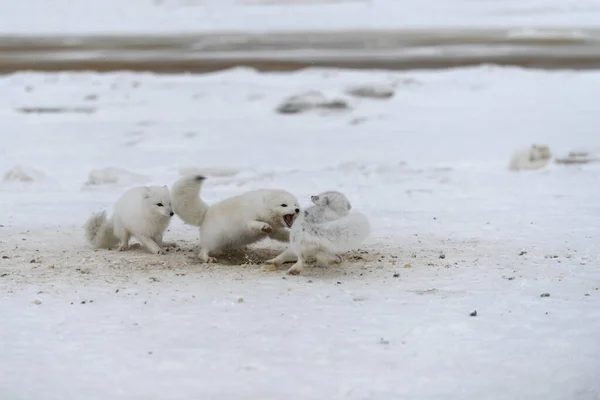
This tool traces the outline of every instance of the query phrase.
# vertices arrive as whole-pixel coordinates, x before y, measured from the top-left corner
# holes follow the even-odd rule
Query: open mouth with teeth
[[[291,227],[294,221],[295,214],[287,214],[283,216],[283,219],[288,228],[292,228]]]

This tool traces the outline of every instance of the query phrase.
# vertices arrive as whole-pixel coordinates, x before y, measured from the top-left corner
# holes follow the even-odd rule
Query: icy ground
[[[264,75],[243,68],[202,76],[162,76],[131,74],[18,74],[0,78],[0,178],[11,171],[0,185],[0,396],[5,400],[207,399],[598,399],[600,395],[600,261],[598,254],[600,223],[600,169],[599,165],[565,166],[552,164],[542,171],[508,172],[511,152],[534,143],[547,144],[557,156],[575,149],[600,149],[599,72],[544,72],[482,67],[442,72],[348,72],[320,70]],[[165,256],[148,255],[139,249],[124,253],[90,250],[83,241],[81,226],[90,212],[109,207],[122,191],[136,183],[172,184],[182,167],[204,168],[210,177],[203,192],[208,202],[262,186],[290,189],[306,205],[310,194],[329,189],[344,190],[356,208],[370,216],[374,231],[362,250],[351,253],[343,265],[327,269],[312,267],[296,278],[260,265],[284,246],[263,242],[247,255],[234,253],[223,265],[199,265],[192,257],[198,232],[174,217],[167,239],[179,243],[180,249]],[[348,109],[308,110],[293,115],[275,112],[286,97],[319,90],[326,99],[346,101]],[[357,84],[395,90],[391,99],[354,98],[346,92]]]
[[[600,2],[593,0],[371,0],[129,0],[125,1],[119,0],[23,0],[10,2],[5,0],[0,13],[0,33],[28,35],[37,34],[156,34],[224,31],[257,32],[311,30],[325,30],[329,31],[363,29],[385,30],[390,29],[467,28],[513,27],[520,28],[542,27],[549,28],[600,28]]]

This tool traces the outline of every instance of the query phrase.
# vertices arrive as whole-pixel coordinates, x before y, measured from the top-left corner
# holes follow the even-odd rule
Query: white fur
[[[318,265],[325,266],[341,262],[340,254],[355,248],[363,242],[370,232],[370,224],[365,215],[359,212],[350,213],[351,205],[343,193],[330,191],[310,198],[314,204],[299,215],[291,230],[291,243],[284,252],[267,262],[279,266],[287,262],[297,262],[288,270],[289,274],[298,275],[303,269],[307,260],[312,258],[316,259]]]
[[[172,198],[175,212],[184,222],[199,227],[200,233],[200,251],[198,256],[202,262],[216,262],[215,258],[210,255],[221,250],[241,247],[254,243],[267,237],[284,242],[289,242],[289,232],[283,216],[288,215],[292,224],[299,210],[298,201],[291,193],[281,190],[259,189],[229,198],[210,206],[200,199],[199,195],[202,184],[206,178],[200,175],[183,177],[172,185]]]
[[[203,183],[206,178],[201,175],[195,175],[193,176],[185,176],[174,183],[171,188],[173,211],[186,223],[197,227],[201,226],[209,206],[198,196]]]
[[[94,246],[100,248],[108,248],[118,245],[121,251],[128,249],[131,236],[133,236],[150,251],[155,254],[165,254],[161,247],[163,243],[163,235],[169,224],[173,212],[168,186],[138,186],[127,191],[117,200],[112,217],[107,219],[105,211],[92,214],[84,226],[87,241]]]
[[[514,153],[509,164],[509,170],[517,171],[520,170],[536,170],[545,167],[549,162],[552,157],[552,154],[548,146],[542,145],[533,145],[529,148],[520,150]]]

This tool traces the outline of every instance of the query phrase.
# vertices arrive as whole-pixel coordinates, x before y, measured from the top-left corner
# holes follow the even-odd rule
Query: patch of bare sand
[[[135,243],[129,251],[93,249],[84,242],[81,230],[73,226],[62,226],[54,230],[24,231],[2,228],[6,234],[0,243],[0,293],[11,293],[34,289],[45,293],[52,292],[59,294],[70,290],[79,291],[93,287],[121,289],[128,287],[166,289],[177,291],[197,290],[205,285],[225,285],[229,282],[238,281],[252,285],[259,285],[281,279],[291,282],[341,284],[351,281],[361,282],[366,286],[373,284],[391,285],[446,277],[453,274],[447,269],[461,269],[465,272],[478,265],[489,249],[484,248],[473,252],[474,244],[450,239],[414,240],[409,237],[396,240],[372,238],[361,249],[346,253],[341,264],[323,268],[311,264],[298,276],[291,276],[286,273],[291,264],[286,264],[279,269],[263,263],[285,249],[285,244],[266,240],[242,250],[230,251],[217,256],[219,263],[203,264],[197,259],[198,243],[196,237],[182,231],[170,232],[166,239],[178,246],[169,249],[166,255],[152,255]],[[419,285],[418,289],[430,289]]]
[[[289,263],[278,269],[263,263],[284,250],[285,245],[266,240],[243,250],[234,250],[218,255],[218,263],[204,264],[197,259],[198,243],[195,239],[171,237],[167,240],[176,244],[175,248],[168,248],[165,256],[149,254],[136,242],[129,251],[121,252],[116,250],[94,249],[84,243],[77,231],[65,230],[54,233],[52,236],[29,233],[25,237],[16,235],[3,244],[0,254],[0,291],[16,290],[23,285],[48,285],[74,283],[88,285],[135,284],[141,282],[165,282],[195,279],[206,279],[211,281],[246,280],[280,276],[290,280],[296,278],[286,275]],[[347,253],[342,264],[324,268],[311,266],[304,270],[302,276],[319,279],[335,279],[340,276],[364,276],[384,267],[393,267],[397,262],[398,256],[387,251],[367,248]]]

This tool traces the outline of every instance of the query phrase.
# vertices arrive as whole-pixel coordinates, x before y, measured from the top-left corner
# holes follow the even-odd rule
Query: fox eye
[[[155,204],[160,207],[163,207],[163,205],[164,204],[160,203]]]
[[[287,204],[281,204],[281,207],[287,207]]]

